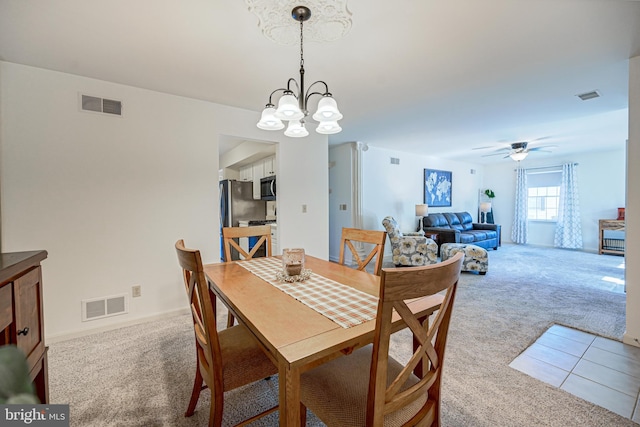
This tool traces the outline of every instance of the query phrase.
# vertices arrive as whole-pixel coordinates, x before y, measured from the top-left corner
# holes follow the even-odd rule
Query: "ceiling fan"
[[[481,157],[485,157],[505,154],[505,152],[509,152],[503,158],[511,157],[515,161],[519,161],[523,160],[527,157],[530,152],[552,152],[544,149],[549,148],[557,147],[554,145],[547,145],[529,148],[528,147],[529,142],[525,141],[519,141],[511,143],[504,147],[497,150],[493,153],[484,155]],[[479,147],[473,149],[484,149],[490,147]],[[546,137],[537,139],[537,140],[546,139]]]

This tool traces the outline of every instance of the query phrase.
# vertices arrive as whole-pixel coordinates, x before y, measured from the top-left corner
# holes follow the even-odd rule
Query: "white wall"
[[[624,342],[640,347],[640,265],[637,261],[640,256],[640,241],[634,237],[640,235],[640,192],[639,188],[640,178],[640,124],[640,55],[630,59],[629,96],[629,138],[627,146],[627,202],[625,214],[626,222],[626,245],[625,249],[626,271],[625,281],[627,294],[626,331],[623,338]]]
[[[419,222],[415,214],[415,205],[423,203],[424,199],[423,190],[424,168],[452,171],[452,206],[444,208],[429,207],[429,213],[442,212],[456,212],[467,211],[477,220],[479,190],[482,189],[483,168],[476,164],[440,159],[430,156],[422,156],[411,153],[400,152],[373,147],[363,153],[363,226],[370,229],[383,230],[382,223],[383,218],[389,215],[395,218],[403,232],[415,231]],[[399,158],[400,165],[391,164],[390,157]],[[391,251],[388,243],[385,248],[385,252],[388,256]]]
[[[185,308],[186,301],[173,246],[177,239],[184,238],[188,246],[201,249],[205,262],[219,261],[218,162],[218,140],[225,135],[277,142],[279,165],[279,222],[281,246],[303,246],[312,255],[328,258],[327,137],[314,134],[303,140],[292,141],[281,134],[259,130],[254,126],[259,113],[21,65],[0,62],[0,187],[2,214],[2,252],[46,249],[50,255],[43,263],[45,330],[47,338],[70,336],[98,328],[108,328]],[[133,284],[142,284],[142,298],[130,299],[130,314],[81,323],[81,300],[130,292]],[[78,111],[78,92],[124,101],[124,116],[120,118]],[[303,202],[309,205],[308,214],[302,214],[299,207]]]
[[[530,168],[561,165],[566,162],[579,162],[578,171],[580,208],[582,217],[583,249],[595,253],[598,248],[598,219],[615,219],[617,215],[617,208],[625,206],[625,158],[624,141],[620,141],[620,149],[610,151],[586,153],[564,157],[532,154],[525,161],[521,162],[521,167]],[[493,166],[485,172],[485,186],[494,190],[496,196],[493,200],[495,222],[502,225],[502,242],[510,242],[514,207],[515,183],[515,162]],[[529,244],[544,246],[553,246],[555,230],[555,223],[529,221]]]

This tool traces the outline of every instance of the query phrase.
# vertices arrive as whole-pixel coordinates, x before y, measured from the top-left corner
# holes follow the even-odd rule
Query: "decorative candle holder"
[[[620,207],[619,209],[618,207],[618,213],[617,220],[625,220],[625,209],[624,207]]]
[[[283,271],[286,276],[299,276],[303,272],[305,261],[305,253],[303,248],[284,248],[282,257],[283,263]]]

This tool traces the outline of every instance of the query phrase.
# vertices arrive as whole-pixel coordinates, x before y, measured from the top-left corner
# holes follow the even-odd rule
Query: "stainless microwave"
[[[261,178],[260,183],[260,188],[261,200],[271,201],[276,200],[276,176],[271,176],[267,177]]]

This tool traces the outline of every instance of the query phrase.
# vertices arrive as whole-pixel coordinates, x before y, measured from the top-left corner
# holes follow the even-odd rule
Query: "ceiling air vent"
[[[82,94],[81,97],[81,109],[84,111],[89,111],[113,115],[122,116],[122,102],[120,101],[96,97]]]
[[[581,94],[575,95],[577,96],[582,100],[584,101],[600,97],[599,91],[595,90],[593,91],[592,91]]]
[[[400,163],[400,159],[398,158],[391,157],[390,159],[390,163],[394,165],[399,165]]]

